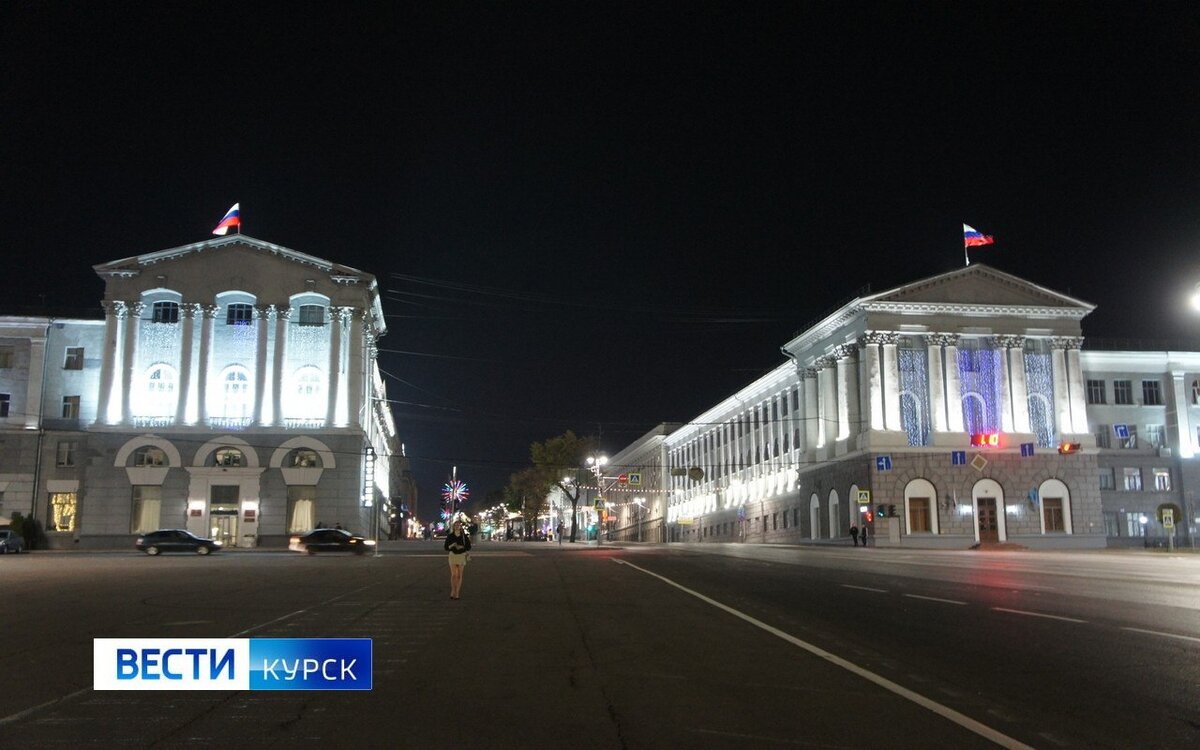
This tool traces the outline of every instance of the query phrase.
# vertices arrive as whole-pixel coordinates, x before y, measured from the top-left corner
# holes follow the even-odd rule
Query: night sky
[[[256,10],[241,3],[74,3],[13,0],[0,6],[0,205],[7,274],[0,314],[75,307],[96,315],[103,287],[91,265],[206,239],[227,207],[240,201],[245,234],[372,272],[378,277],[390,326],[379,358],[426,509],[454,464],[479,498],[528,462],[528,443],[571,430],[600,435],[612,453],[662,421],[686,421],[780,362],[779,345],[866,285],[879,290],[962,266],[962,222],[998,238],[972,258],[1099,305],[1083,328],[1089,338],[1200,339],[1200,317],[1184,308],[1200,267],[1200,5],[1163,3],[712,3],[396,4],[341,5],[323,16]]]

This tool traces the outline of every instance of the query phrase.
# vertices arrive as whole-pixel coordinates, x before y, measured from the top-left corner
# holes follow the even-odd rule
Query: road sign
[[[628,475],[628,484],[633,487],[640,487],[642,483],[642,476],[640,472],[629,472]]]
[[[1173,509],[1162,509],[1162,524],[1165,529],[1174,529],[1174,513]]]
[[[875,458],[877,471],[883,472],[884,471],[891,471],[893,467],[892,458],[890,455],[880,455]]]
[[[966,457],[966,451],[952,451],[951,455],[952,457],[952,465],[966,465],[967,462]]]
[[[976,454],[973,458],[970,464],[973,468],[980,472],[987,466],[988,462],[982,455]]]
[[[857,500],[858,504],[870,504],[870,494],[871,494],[869,490],[858,490],[857,495]]]
[[[1127,424],[1113,424],[1113,430],[1116,437],[1122,439],[1129,439],[1129,428]]]
[[[601,510],[604,506],[604,501],[602,497],[597,497],[594,502],[594,506],[593,507],[597,510]]]
[[[1020,445],[1021,457],[1033,457],[1035,454],[1035,448],[1034,443],[1021,443]]]
[[[628,485],[628,474],[623,473],[618,476],[618,482],[621,487]]]

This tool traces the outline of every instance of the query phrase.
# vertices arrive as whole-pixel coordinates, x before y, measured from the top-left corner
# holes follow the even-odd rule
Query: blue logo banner
[[[303,638],[291,639],[251,638],[249,653],[250,659],[249,672],[250,690],[372,690],[372,640],[368,638]]]

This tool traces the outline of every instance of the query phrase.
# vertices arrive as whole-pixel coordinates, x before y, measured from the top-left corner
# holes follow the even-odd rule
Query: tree
[[[570,541],[574,543],[576,536],[576,527],[577,509],[580,493],[579,472],[588,453],[594,450],[597,441],[592,438],[580,438],[569,430],[562,435],[548,439],[544,442],[531,444],[531,457],[534,465],[533,469],[538,472],[547,490],[556,486],[564,496],[570,500],[572,508]]]
[[[509,509],[521,513],[524,519],[526,531],[536,527],[537,519],[546,505],[546,497],[550,487],[543,473],[535,467],[529,467],[511,475],[507,492]]]

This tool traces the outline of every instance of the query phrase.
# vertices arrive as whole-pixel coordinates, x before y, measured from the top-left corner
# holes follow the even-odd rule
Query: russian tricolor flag
[[[964,246],[967,247],[988,245],[994,243],[994,238],[990,235],[984,235],[968,225],[963,224],[964,236]]]
[[[212,233],[215,235],[225,235],[230,227],[240,227],[240,222],[239,203],[235,203],[224,216]]]

